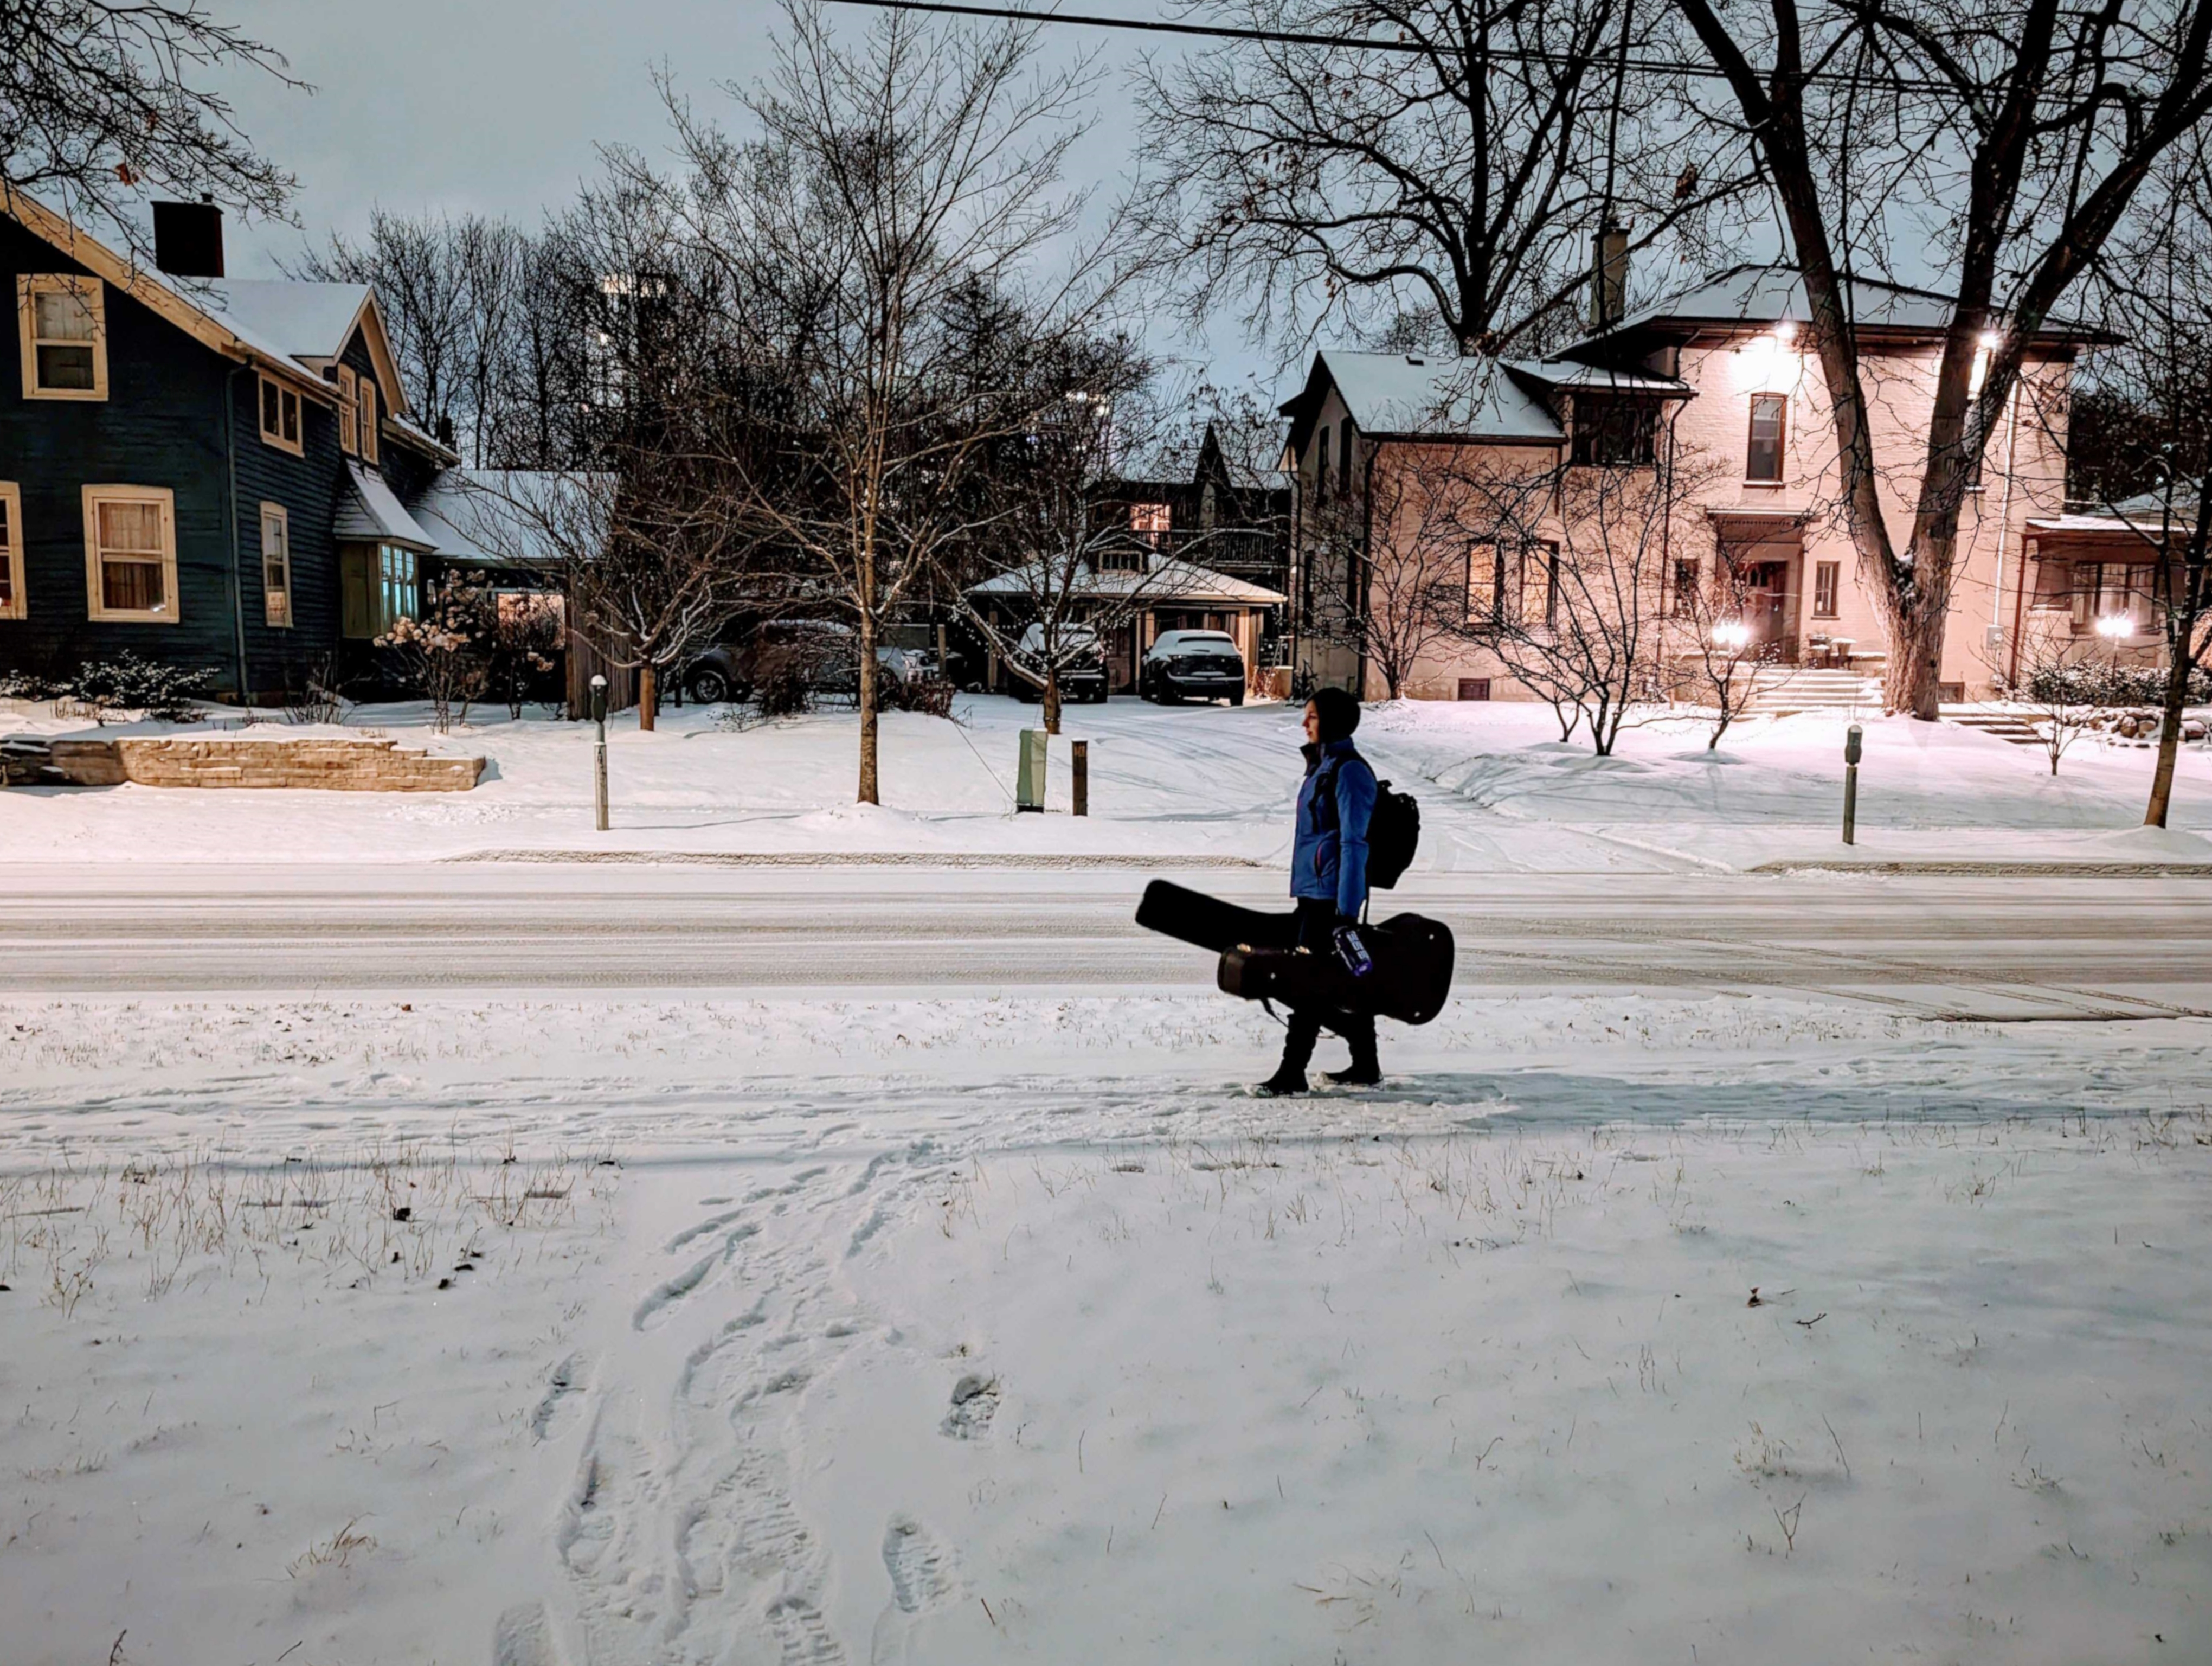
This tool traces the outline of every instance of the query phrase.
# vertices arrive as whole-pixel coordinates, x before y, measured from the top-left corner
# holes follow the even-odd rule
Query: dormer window
[[[17,279],[23,398],[44,399],[104,400],[108,395],[104,318],[104,291],[97,278],[64,275],[25,275]]]
[[[358,455],[360,449],[358,374],[352,368],[342,365],[337,368],[336,380],[339,393],[338,423],[341,450],[346,455]]]
[[[301,399],[298,392],[264,374],[259,378],[259,433],[264,442],[295,455],[303,455]]]
[[[363,375],[357,379],[357,419],[359,429],[360,453],[364,461],[374,465],[380,461],[379,400],[377,386],[373,377]]]

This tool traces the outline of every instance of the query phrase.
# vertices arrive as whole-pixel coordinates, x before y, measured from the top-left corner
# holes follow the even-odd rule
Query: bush
[[[34,701],[52,700],[64,693],[64,687],[42,676],[25,672],[0,672],[0,697]]]
[[[2093,707],[2164,706],[2168,673],[2163,667],[2119,666],[2108,664],[2084,663],[2068,666],[2038,667],[2025,679],[2025,693],[2034,703],[2082,705]],[[2191,704],[2212,703],[2212,672],[2199,669],[2191,673],[2186,702]]]
[[[940,676],[931,674],[902,678],[886,675],[878,680],[879,709],[885,711],[908,711],[949,719],[955,689],[950,681]]]
[[[43,697],[75,699],[94,706],[103,720],[109,714],[135,710],[153,720],[196,721],[201,715],[195,699],[212,684],[214,674],[207,670],[188,670],[149,661],[127,651],[111,660],[82,663],[72,675],[56,684],[38,680],[46,691]]]
[[[805,655],[787,651],[763,654],[758,664],[751,697],[761,718],[769,720],[799,715],[814,710],[816,704],[816,679]]]

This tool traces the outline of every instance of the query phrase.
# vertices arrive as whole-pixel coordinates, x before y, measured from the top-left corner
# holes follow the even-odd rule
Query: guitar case
[[[1416,1025],[1435,1018],[1449,998],[1455,943],[1447,927],[1423,916],[1406,912],[1361,929],[1373,964],[1369,974],[1357,977],[1334,952],[1313,953],[1297,946],[1297,915],[1242,908],[1165,881],[1155,880],[1146,886],[1135,920],[1146,928],[1219,954],[1217,984],[1224,992],[1246,1000],[1278,1001],[1290,1006],[1377,1015]]]

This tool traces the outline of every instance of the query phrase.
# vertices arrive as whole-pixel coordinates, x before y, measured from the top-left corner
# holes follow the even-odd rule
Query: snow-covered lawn
[[[433,738],[421,707],[361,708],[355,728],[490,759],[484,781],[469,793],[402,795],[160,789],[19,790],[0,793],[0,854],[15,861],[72,860],[89,847],[140,849],[171,860],[404,860],[524,852],[1187,856],[1279,862],[1297,766],[1296,711],[1281,706],[1158,709],[1131,700],[1069,709],[1066,736],[1091,740],[1091,816],[1013,814],[1016,730],[1040,721],[1035,707],[978,696],[960,701],[958,723],[897,713],[884,719],[883,808],[855,806],[856,719],[836,712],[738,731],[714,712],[672,711],[650,735],[625,716],[611,727],[612,831],[592,830],[589,726],[478,713],[472,727]],[[1383,772],[1427,799],[1425,865],[1547,871],[1667,866],[1732,868],[1838,858],[1843,718],[1815,715],[1745,721],[1712,753],[1695,719],[1668,719],[1626,732],[1616,757],[1595,759],[1581,740],[1561,745],[1547,710],[1530,705],[1410,702],[1372,709],[1360,738]],[[2172,834],[2139,830],[2153,754],[2100,739],[2079,742],[2054,781],[2039,753],[1953,726],[1868,720],[1856,857],[1870,860],[2212,861],[2212,752],[2185,751]],[[0,702],[0,732],[75,729],[19,702]],[[1068,805],[1067,752],[1055,749],[1048,800],[1057,812]]]
[[[1784,997],[1559,996],[1467,1006],[1392,1047],[1393,1088],[1273,1106],[1241,1097],[1272,1036],[1255,1010],[1176,995],[993,1000],[9,1001],[0,1006],[0,1596],[9,1666],[131,1662],[690,1663],[1195,1660],[1334,1663],[1832,1659],[2172,1661],[2212,1658],[2212,1356],[2205,1024],[1952,1025]]]

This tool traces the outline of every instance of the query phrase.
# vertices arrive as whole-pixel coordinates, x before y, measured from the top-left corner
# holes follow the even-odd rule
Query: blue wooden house
[[[120,652],[210,672],[223,697],[252,702],[295,690],[326,663],[358,672],[370,662],[369,644],[401,614],[417,612],[425,571],[441,554],[430,508],[459,484],[457,454],[415,425],[375,295],[363,284],[235,280],[223,277],[219,210],[202,205],[156,205],[156,271],[145,271],[27,197],[0,188],[0,288],[16,307],[18,374],[0,373],[0,668],[58,677]],[[483,550],[446,550],[449,559],[476,561]]]

